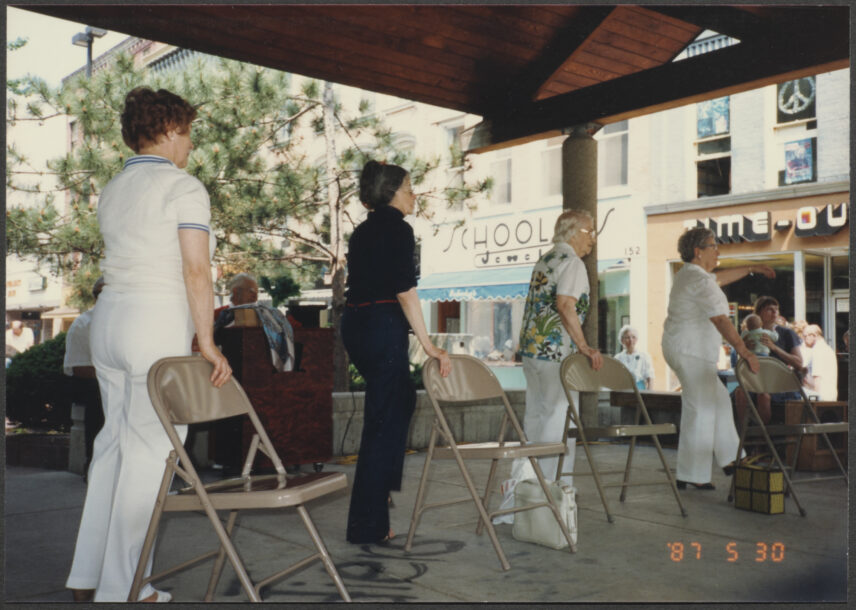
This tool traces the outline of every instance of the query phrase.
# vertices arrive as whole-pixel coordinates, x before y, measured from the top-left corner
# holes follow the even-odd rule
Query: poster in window
[[[793,184],[813,180],[813,169],[812,138],[785,143],[785,184]]]
[[[697,104],[697,124],[698,138],[704,138],[729,133],[729,96],[717,99],[704,101]]]

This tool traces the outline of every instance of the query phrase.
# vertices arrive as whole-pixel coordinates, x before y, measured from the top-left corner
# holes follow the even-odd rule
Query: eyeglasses
[[[718,244],[714,242],[714,243],[699,246],[699,249],[716,248],[718,248]]]
[[[579,231],[595,239],[597,235],[594,230],[595,229],[590,229],[580,228]]]

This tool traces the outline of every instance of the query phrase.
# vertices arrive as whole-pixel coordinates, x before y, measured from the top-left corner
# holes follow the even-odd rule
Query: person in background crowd
[[[848,354],[849,352],[849,330],[850,329],[846,330],[842,337],[845,346],[845,350]]]
[[[15,349],[17,353],[25,351],[34,345],[35,340],[33,330],[23,324],[22,320],[12,320],[10,328],[6,330],[5,342],[7,347],[11,347]]]
[[[526,405],[523,424],[525,434],[530,442],[561,442],[568,404],[560,378],[561,361],[568,355],[582,352],[590,361],[596,371],[602,366],[603,358],[598,349],[588,344],[582,330],[582,325],[591,307],[590,284],[582,258],[592,251],[596,238],[593,219],[587,211],[567,210],[556,219],[553,237],[553,247],[538,260],[533,269],[524,309],[519,346],[526,383]],[[501,509],[514,507],[514,488],[519,481],[534,478],[535,474],[528,459],[519,457],[513,461],[510,476],[501,486],[503,496]],[[557,479],[558,457],[538,458],[539,466],[547,480]],[[574,471],[575,439],[569,437],[564,466],[567,472]],[[513,523],[513,513],[494,517],[494,523]],[[565,476],[562,480],[572,486],[573,477]],[[574,401],[579,408],[579,395],[575,392]]]
[[[807,395],[823,401],[835,401],[838,397],[838,371],[837,358],[833,349],[828,345],[823,336],[821,328],[817,325],[811,324],[806,327],[804,333],[807,373],[802,381]]]
[[[636,344],[638,340],[638,334],[635,328],[625,324],[619,331],[619,341],[625,348],[614,356],[614,357],[627,367],[633,375],[637,387],[641,390],[650,389],[654,378],[653,364],[650,355],[644,352],[640,352],[636,350]]]
[[[90,331],[93,309],[89,309],[78,316],[67,330],[63,370],[64,374],[75,378],[74,401],[84,405],[84,433],[86,462],[84,471],[87,471],[91,462],[94,439],[104,424],[104,416],[101,399],[90,347]],[[104,277],[99,277],[93,285],[92,294],[96,302],[104,286]]]
[[[778,340],[774,342],[769,336],[763,336],[760,340],[770,351],[770,356],[777,358],[799,373],[803,368],[803,363],[799,338],[795,331],[785,325],[777,324],[780,318],[778,301],[774,297],[768,296],[760,296],[754,303],[753,310],[761,319],[763,328],[770,331],[775,331],[778,335]],[[768,395],[760,394],[755,402],[760,416],[765,423],[770,422],[772,415],[771,405],[782,403],[788,400],[796,400],[800,398],[798,391]],[[747,405],[747,399],[741,387],[735,391],[735,404],[738,420],[742,422]],[[755,349],[755,342],[749,338],[746,345],[751,349]]]
[[[412,330],[428,357],[439,359],[440,374],[447,377],[451,371],[451,361],[446,351],[433,345],[429,338],[418,299],[414,257],[415,245],[413,230],[403,219],[414,212],[416,203],[408,173],[400,166],[368,161],[362,171],[359,184],[360,200],[369,211],[367,218],[355,229],[349,241],[346,304],[340,330],[349,357],[366,381],[364,421],[347,522],[347,540],[353,544],[383,543],[394,537],[389,518],[390,491],[400,490],[407,434],[416,399],[415,388],[411,379],[408,352],[408,330]]]
[[[676,373],[681,383],[681,422],[678,447],[676,476],[678,487],[683,490],[689,485],[702,490],[715,490],[711,480],[711,469],[714,458],[728,475],[733,471],[739,443],[728,392],[717,376],[717,360],[722,338],[727,340],[755,373],[760,369],[757,358],[744,343],[730,321],[728,302],[720,287],[754,273],[761,273],[770,278],[776,277],[774,270],[764,264],[730,268],[714,274],[719,254],[714,233],[706,228],[693,228],[683,233],[678,241],[678,251],[685,265],[674,275],[661,345],[666,362]]]
[[[105,424],[95,440],[87,490],[71,571],[66,586],[72,590],[76,601],[121,602],[128,598],[168,454],[173,448],[148,396],[147,375],[152,364],[163,357],[189,355],[195,326],[202,357],[213,365],[210,383],[219,388],[231,378],[231,367],[214,344],[212,323],[214,297],[210,267],[215,241],[210,228],[210,199],[201,182],[184,171],[192,148],[191,127],[197,109],[170,91],[138,87],[127,93],[121,119],[123,141],[136,153],[104,188],[99,199],[97,215],[105,246],[101,266],[106,284],[94,309],[90,332],[90,344],[105,413]],[[169,601],[171,596],[146,584],[137,601]],[[183,441],[187,426],[175,426]],[[144,569],[144,576],[151,574],[151,561]]]

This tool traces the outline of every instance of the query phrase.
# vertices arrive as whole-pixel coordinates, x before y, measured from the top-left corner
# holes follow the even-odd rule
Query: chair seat
[[[849,428],[849,424],[845,422],[815,423],[808,422],[801,424],[765,425],[766,432],[771,436],[780,436],[806,434],[826,434],[847,432]],[[746,434],[753,436],[758,436],[762,435],[761,427],[753,426],[747,429]]]
[[[238,478],[221,481],[204,486],[215,509],[223,510],[287,507],[299,505],[321,496],[347,487],[346,473],[336,472],[327,473],[317,473],[285,478],[279,475],[267,475],[244,478]],[[203,506],[198,496],[190,486],[166,497],[164,511],[202,510]]]
[[[458,449],[465,459],[499,459],[525,457],[534,457],[548,455],[556,455],[564,453],[566,448],[561,442],[551,443],[529,443],[522,445],[518,441],[501,443],[493,442],[459,444]],[[433,455],[434,459],[456,459],[450,447],[435,447]]]
[[[587,427],[586,434],[590,439],[603,438],[614,438],[670,434],[676,434],[677,430],[676,425],[669,423],[662,424],[640,425],[617,425],[593,428]],[[573,428],[568,430],[568,434],[571,438],[576,436],[576,429]]]

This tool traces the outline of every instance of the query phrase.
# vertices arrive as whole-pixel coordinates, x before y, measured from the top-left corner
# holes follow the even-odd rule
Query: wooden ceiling
[[[479,115],[485,119],[473,136],[471,148],[485,150],[559,133],[565,127],[590,122],[604,124],[650,112],[849,65],[849,10],[847,6],[601,5],[489,5],[483,4],[419,5],[143,4],[130,2],[121,4],[53,5],[21,5],[25,9],[165,43]],[[740,39],[739,45],[678,62],[671,62],[705,28]]]

